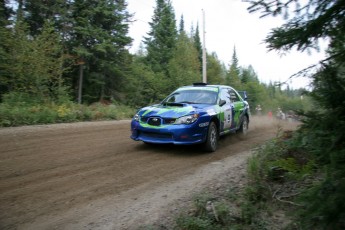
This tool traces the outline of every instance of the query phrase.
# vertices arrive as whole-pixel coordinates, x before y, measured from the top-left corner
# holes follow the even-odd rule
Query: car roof
[[[228,88],[234,89],[233,87],[225,85],[210,85],[206,83],[193,83],[193,85],[185,86],[183,86],[177,89],[177,90],[186,89],[210,89],[214,88],[212,89]]]

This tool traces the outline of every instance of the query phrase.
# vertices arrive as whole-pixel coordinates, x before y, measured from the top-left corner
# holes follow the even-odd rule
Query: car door
[[[234,110],[233,117],[233,124],[232,128],[239,128],[242,117],[243,116],[245,107],[243,102],[236,91],[232,89],[229,90],[230,98],[231,102],[233,106],[233,112]]]
[[[221,114],[224,116],[220,116],[221,127],[221,131],[227,131],[231,129],[233,125],[233,105],[230,98],[229,90],[228,88],[224,88],[222,89],[221,90],[220,99],[226,102],[221,108]]]

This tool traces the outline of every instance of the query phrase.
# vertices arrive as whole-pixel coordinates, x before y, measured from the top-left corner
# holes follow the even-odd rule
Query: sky
[[[236,49],[236,53],[240,66],[245,67],[252,66],[257,74],[260,81],[264,83],[275,82],[284,82],[288,80],[290,76],[305,68],[325,58],[324,52],[320,52],[302,53],[295,51],[282,55],[275,51],[268,51],[267,46],[263,41],[272,28],[278,27],[284,22],[281,17],[273,17],[261,18],[259,13],[249,14],[246,8],[250,5],[240,0],[170,0],[175,11],[176,22],[178,28],[181,15],[183,15],[186,33],[189,33],[193,25],[195,29],[198,22],[199,26],[201,42],[203,42],[203,28],[205,25],[205,42],[207,53],[215,52],[220,60],[228,67],[231,62],[234,46]],[[130,25],[129,36],[134,39],[130,52],[136,53],[143,38],[149,32],[150,28],[148,23],[152,21],[153,12],[156,5],[156,0],[127,0],[128,4],[128,11],[134,14],[133,21]],[[297,77],[290,79],[287,83],[293,88],[308,87],[309,81],[307,78]],[[205,16],[205,24],[203,24],[203,11]]]

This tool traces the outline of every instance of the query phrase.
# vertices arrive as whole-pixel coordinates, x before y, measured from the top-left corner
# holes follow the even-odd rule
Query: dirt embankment
[[[296,123],[279,123],[271,120],[254,118],[250,125],[250,133],[244,138],[234,134],[221,138],[219,149],[214,154],[205,153],[197,146],[149,146],[139,142],[135,142],[130,139],[130,121],[112,121],[49,125],[9,128],[0,128],[0,229],[134,229],[157,220],[172,209],[174,204],[206,186],[213,185],[216,180],[218,184],[224,176],[231,177],[240,182],[245,170],[245,162],[252,148],[275,136],[280,125],[286,128],[295,128]]]

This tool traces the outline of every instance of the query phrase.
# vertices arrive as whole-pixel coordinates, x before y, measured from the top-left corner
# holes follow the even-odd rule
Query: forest
[[[0,13],[0,31],[1,35],[0,52],[0,126],[13,126],[26,124],[49,123],[83,120],[128,118],[134,114],[135,108],[162,100],[167,94],[179,86],[201,81],[201,44],[198,24],[190,31],[185,31],[183,16],[177,21],[170,0],[157,0],[149,31],[143,39],[142,48],[135,54],[128,53],[132,39],[127,34],[132,17],[127,10],[126,0],[47,0],[43,1],[29,0],[1,0]],[[275,28],[266,36],[265,42],[269,50],[276,50],[284,53],[292,49],[305,52],[311,49],[318,49],[318,40],[323,39],[328,41],[327,58],[298,73],[312,78],[312,90],[293,89],[276,81],[268,84],[260,83],[260,78],[251,66],[239,66],[236,47],[230,52],[231,62],[225,65],[217,57],[216,53],[207,53],[207,68],[208,84],[225,84],[248,92],[249,100],[252,109],[261,104],[265,112],[281,107],[284,111],[291,110],[298,111],[302,118],[302,124],[289,143],[283,139],[283,144],[275,147],[275,154],[277,147],[289,154],[288,158],[279,159],[287,166],[291,166],[291,157],[296,162],[301,159],[312,163],[309,174],[302,177],[310,182],[299,194],[294,202],[298,202],[300,208],[296,208],[296,229],[345,229],[345,223],[345,133],[345,0],[246,0],[249,4],[248,13],[261,14],[257,17],[284,17],[285,23],[281,27]],[[262,204],[262,189],[251,195],[258,204]],[[285,167],[283,172],[288,172],[289,167]],[[267,181],[262,181],[261,189]]]
[[[0,30],[2,41],[0,48],[1,55],[0,70],[1,126],[11,126],[30,123],[44,123],[120,117],[115,115],[109,117],[110,111],[101,114],[90,111],[90,105],[99,105],[104,110],[110,110],[100,105],[115,105],[121,107],[126,106],[126,116],[130,116],[133,108],[161,101],[170,92],[180,86],[202,81],[202,46],[198,24],[187,32],[184,26],[183,14],[177,21],[171,1],[157,0],[149,31],[143,39],[141,49],[135,55],[129,52],[132,39],[127,35],[133,15],[128,12],[126,0],[112,1],[108,0],[92,1],[79,0],[73,1],[65,1],[1,0],[1,26]],[[235,45],[233,50],[229,50],[229,63],[225,64],[218,59],[216,53],[206,53],[208,84],[223,84],[230,85],[239,90],[247,90],[252,110],[260,103],[266,113],[271,109],[273,113],[280,107],[285,111],[311,107],[307,96],[301,99],[304,89],[290,89],[289,85],[278,82],[262,83],[252,66],[239,66]],[[18,117],[18,114],[37,114],[30,118]],[[18,110],[17,116],[14,109]]]

